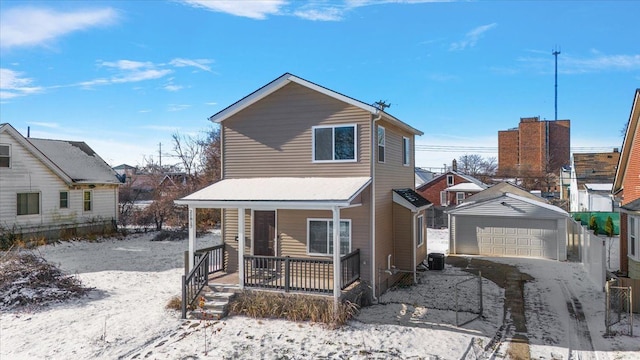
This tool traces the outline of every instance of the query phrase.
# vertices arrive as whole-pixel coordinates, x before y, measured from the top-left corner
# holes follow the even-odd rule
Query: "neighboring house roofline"
[[[430,180],[419,186],[418,189],[423,189],[429,185],[434,184],[445,176],[451,174],[458,176],[466,180],[471,183],[473,183],[479,186],[485,190],[489,187],[481,181],[471,176],[452,170],[446,172],[436,176]]]
[[[386,120],[403,129],[416,135],[423,135],[423,132],[414,128],[391,115],[373,106],[322,86],[301,78],[289,73],[286,73],[272,81],[246,96],[210,117],[209,120],[218,123],[222,122],[244,109],[273,93],[288,84],[293,82],[359,108],[368,112],[375,116],[381,115]]]
[[[632,143],[639,126],[640,120],[640,87],[635,92],[634,100],[632,106],[622,147],[621,153],[619,158],[613,186],[612,191],[613,194],[617,194],[623,190],[623,183],[627,165],[630,160]]]
[[[0,133],[6,132],[15,139],[23,146],[34,156],[39,160],[66,183],[69,185],[73,184],[73,179],[68,175],[34,145],[14,128],[9,123],[5,123],[0,126]]]

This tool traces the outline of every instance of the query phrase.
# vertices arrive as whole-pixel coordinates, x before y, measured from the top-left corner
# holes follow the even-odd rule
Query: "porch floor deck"
[[[219,272],[209,275],[209,285],[217,286],[239,287],[239,273],[237,272],[231,273]],[[299,278],[300,279],[293,278],[291,284],[292,287],[308,287],[315,284],[325,284],[327,280],[325,279]],[[295,290],[291,290],[292,293],[309,293],[323,295],[331,295],[332,293],[333,280],[330,279],[327,287],[328,291],[326,292],[313,291]],[[281,289],[257,286],[247,286],[247,288],[252,289],[279,291],[285,291]],[[340,292],[344,294],[347,293],[355,287],[356,282]],[[264,279],[265,286],[275,280],[275,278]]]

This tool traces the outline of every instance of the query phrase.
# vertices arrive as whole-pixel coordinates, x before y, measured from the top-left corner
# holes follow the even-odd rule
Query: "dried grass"
[[[357,313],[358,309],[357,305],[348,301],[343,302],[339,304],[338,313],[334,312],[334,300],[321,297],[293,294],[287,294],[264,292],[245,291],[238,294],[230,304],[229,309],[231,315],[244,315],[255,318],[279,318],[294,321],[308,321],[325,324],[333,328],[339,327],[343,325]]]

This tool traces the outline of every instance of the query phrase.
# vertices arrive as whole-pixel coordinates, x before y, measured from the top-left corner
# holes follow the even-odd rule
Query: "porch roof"
[[[292,177],[261,177],[252,178],[224,179],[176,201],[177,204],[203,208],[240,208],[244,207],[258,209],[262,208],[271,209],[330,209],[334,207],[347,207],[357,205],[353,203],[360,194],[371,182],[371,177],[306,177],[302,178]]]

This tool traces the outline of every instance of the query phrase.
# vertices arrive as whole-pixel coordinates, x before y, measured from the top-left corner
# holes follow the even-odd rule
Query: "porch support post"
[[[238,260],[239,264],[238,268],[239,284],[239,288],[242,289],[244,288],[244,261],[245,239],[245,208],[238,208]]]
[[[189,271],[193,270],[194,265],[194,257],[196,237],[196,208],[189,206],[188,209],[188,235],[189,239],[188,256],[189,254],[188,263],[188,267]]]
[[[337,314],[341,292],[341,280],[340,271],[341,267],[340,260],[340,209],[337,207],[333,207],[332,211],[333,215],[333,276],[334,280],[333,282],[334,302],[334,310]]]

